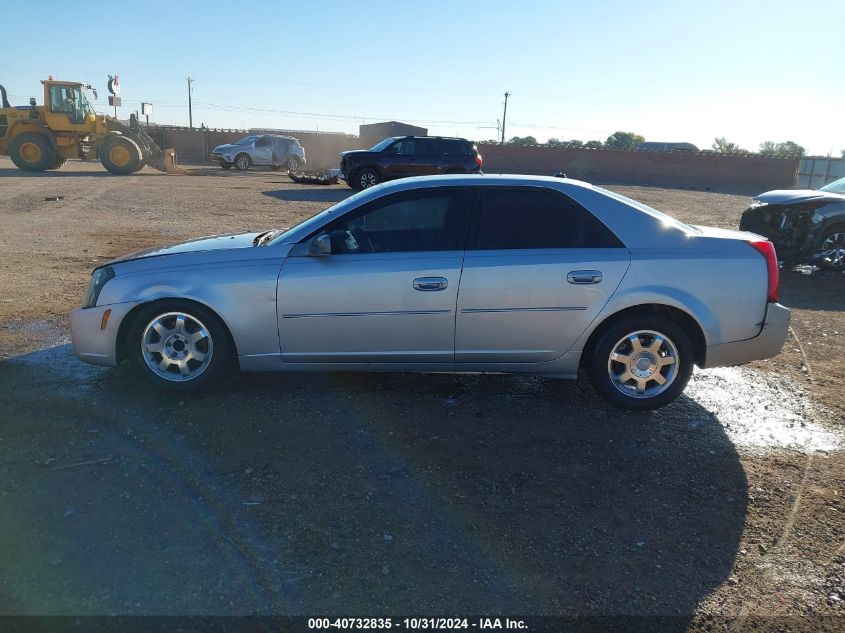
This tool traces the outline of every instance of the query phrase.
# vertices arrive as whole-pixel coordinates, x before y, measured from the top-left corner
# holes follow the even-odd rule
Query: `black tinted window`
[[[444,139],[442,142],[444,146],[443,153],[450,155],[465,155],[469,154],[469,149],[467,144],[461,140],[451,139]]]
[[[595,248],[624,247],[613,233],[590,213],[563,194],[549,190],[505,188],[484,189],[482,206],[473,241],[476,249]]]
[[[440,143],[437,139],[423,138],[418,138],[416,141],[416,153],[419,155],[438,155],[443,153]]]
[[[334,223],[328,230],[332,241],[332,252],[342,254],[456,250],[463,249],[470,210],[471,193],[461,189],[439,189],[392,196],[371,205],[361,212],[354,212]]]

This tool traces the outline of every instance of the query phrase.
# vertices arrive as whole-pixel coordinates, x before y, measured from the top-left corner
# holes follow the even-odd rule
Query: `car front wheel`
[[[202,388],[218,380],[231,365],[231,344],[225,327],[216,315],[206,308],[186,302],[177,302],[153,304],[137,314],[128,331],[127,350],[131,363],[145,378],[157,385],[176,390],[190,390]]]
[[[817,253],[819,263],[824,267],[830,270],[839,271],[845,270],[845,225],[834,227],[825,232],[819,243],[819,249]]]
[[[363,168],[357,172],[355,179],[356,189],[366,189],[379,184],[381,179],[379,174],[374,168]]]
[[[249,169],[251,162],[249,156],[246,154],[239,154],[235,159],[234,164],[236,169],[241,171]]]
[[[683,391],[691,376],[693,365],[693,349],[689,337],[676,323],[660,316],[643,315],[624,319],[608,328],[599,338],[588,361],[588,375],[596,391],[613,405],[631,410],[650,410],[664,406],[674,401]]]

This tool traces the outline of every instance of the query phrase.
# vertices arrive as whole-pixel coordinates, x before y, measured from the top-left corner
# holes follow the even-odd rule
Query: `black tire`
[[[381,177],[378,171],[370,167],[366,167],[358,170],[353,178],[354,184],[353,188],[360,190],[372,187],[380,183],[381,181]]]
[[[143,168],[144,164],[142,150],[131,138],[117,134],[109,134],[100,144],[98,148],[98,154],[101,164],[110,172],[117,175],[130,175]]]
[[[220,163],[220,167],[224,170],[229,170],[232,168],[233,164],[231,163]]]
[[[298,172],[300,168],[300,160],[296,157],[291,157],[286,164],[286,168],[289,173],[291,172],[294,173]]]
[[[16,166],[23,171],[40,172],[49,169],[58,157],[56,152],[45,135],[34,132],[25,132],[13,138],[9,145],[9,155]]]
[[[816,254],[816,259],[821,267],[830,270],[839,272],[845,270],[845,257],[841,253],[837,253],[832,256],[825,257],[821,254],[832,249],[827,247],[826,243],[829,239],[832,243],[828,246],[834,247],[838,251],[845,249],[845,241],[842,240],[845,235],[845,224],[839,224],[828,228],[823,231],[817,245]]]
[[[144,307],[137,312],[127,330],[126,349],[130,364],[135,371],[156,386],[178,391],[202,390],[218,382],[233,368],[234,350],[228,331],[222,321],[211,310],[193,302],[174,300],[154,303]],[[150,328],[150,335],[157,336],[162,345],[177,334],[175,317],[166,317],[174,312],[187,316],[186,323],[191,320],[203,326],[209,335],[196,343],[183,343],[182,353],[190,354],[203,351],[210,356],[203,369],[199,372],[198,361],[189,358],[184,362],[197,372],[195,377],[183,378],[176,361],[172,361],[163,373],[171,375],[170,379],[163,377],[148,366],[143,350],[145,332]],[[153,334],[152,324],[158,320],[173,326],[173,333],[167,337]],[[153,352],[153,360],[165,361],[163,353]],[[175,353],[175,347],[171,347],[169,353]],[[195,344],[196,349],[190,347]]]
[[[55,170],[61,168],[67,161],[67,159],[59,156],[58,155],[56,159],[48,168],[48,170]]]
[[[671,403],[682,393],[691,376],[694,362],[693,346],[687,333],[676,323],[659,315],[642,314],[625,318],[613,324],[605,330],[587,353],[591,355],[585,361],[590,382],[599,394],[614,406],[632,410],[650,410],[659,408]],[[624,376],[624,364],[611,361],[611,353],[618,349],[617,344],[630,334],[643,333],[645,341],[652,332],[664,337],[676,349],[675,362],[657,368],[656,373],[660,373],[669,385],[663,388],[656,380],[649,378],[643,395],[636,395],[635,387],[618,386],[618,382],[611,378],[611,371]],[[671,355],[666,351],[671,348],[663,344],[658,353],[649,357],[657,361]],[[648,390],[659,390],[649,397]],[[648,367],[641,371],[649,371]],[[645,349],[645,355],[650,353]]]
[[[252,163],[249,155],[245,153],[241,153],[236,156],[234,161],[234,165],[237,170],[242,171],[248,170]]]

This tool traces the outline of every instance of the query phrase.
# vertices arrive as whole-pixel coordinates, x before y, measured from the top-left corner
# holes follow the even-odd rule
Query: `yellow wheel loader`
[[[127,127],[114,118],[96,113],[85,95],[91,87],[77,82],[57,81],[51,80],[42,81],[44,88],[44,106],[38,106],[34,98],[30,100],[30,105],[13,107],[8,102],[6,90],[0,85],[0,155],[9,155],[18,168],[25,171],[41,171],[59,169],[68,158],[98,158],[105,168],[114,174],[125,175],[135,173],[147,165],[168,173],[187,173],[176,167],[174,149],[162,150],[144,130],[133,114]]]

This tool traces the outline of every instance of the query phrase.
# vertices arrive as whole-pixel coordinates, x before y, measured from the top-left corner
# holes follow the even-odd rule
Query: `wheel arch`
[[[605,331],[621,320],[632,316],[649,315],[659,315],[672,321],[682,328],[689,337],[694,351],[695,363],[700,366],[705,366],[706,360],[707,341],[702,326],[691,314],[677,307],[659,303],[645,303],[624,308],[606,316],[592,331],[587,339],[580,356],[580,365],[583,366],[586,360],[591,358],[595,346]]]
[[[234,362],[237,363],[238,355],[237,345],[229,325],[219,312],[207,303],[194,299],[176,296],[160,297],[144,301],[133,307],[123,318],[118,328],[115,343],[115,358],[118,365],[128,358],[127,340],[129,328],[134,320],[141,311],[154,305],[178,302],[190,305],[195,305],[211,312],[221,323],[232,347]]]
[[[235,156],[231,164],[235,164],[239,157],[242,156],[246,156],[249,163],[249,166],[253,166],[254,162],[251,156],[248,152],[243,151],[239,151]]]

